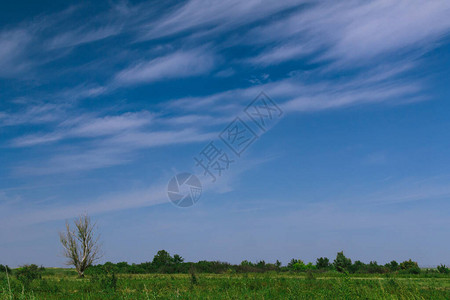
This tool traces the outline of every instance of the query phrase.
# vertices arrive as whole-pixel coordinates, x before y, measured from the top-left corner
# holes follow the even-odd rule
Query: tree
[[[450,273],[450,270],[446,265],[442,264],[438,266],[437,265],[437,270],[441,273],[446,274]]]
[[[349,271],[352,273],[364,272],[366,270],[367,266],[366,264],[358,260],[357,260],[349,267]]]
[[[287,264],[288,269],[295,271],[304,271],[306,270],[306,266],[304,262],[300,259],[293,259]]]
[[[398,262],[397,262],[395,260],[391,261],[392,262],[386,264],[385,266],[389,268],[391,272],[392,271],[397,271],[399,269],[399,265]]]
[[[277,268],[280,268],[282,264],[278,259],[275,264]]]
[[[407,261],[403,261],[405,262],[400,263],[399,267],[401,268],[399,269],[405,270],[418,267],[418,266],[417,262],[415,262],[410,259]]]
[[[287,265],[288,268],[291,269],[292,269],[295,264],[300,263],[298,262],[302,260],[298,260],[293,258]]]
[[[328,269],[330,267],[330,263],[328,258],[324,257],[319,257],[321,258],[317,258],[316,263],[317,270],[318,269]]]
[[[173,261],[175,265],[180,264],[184,262],[184,257],[183,259],[180,255],[176,254],[173,257]]]
[[[336,258],[333,263],[337,271],[342,272],[348,271],[351,265],[352,265],[351,260],[350,258],[345,257],[345,254],[344,256],[343,251],[339,252],[338,251]]]
[[[2,272],[6,271],[7,273],[11,273],[11,270],[8,265],[4,265],[0,264],[0,272]]]
[[[79,218],[74,220],[75,229],[73,231],[67,221],[66,224],[66,232],[60,232],[60,240],[64,250],[63,254],[67,259],[67,265],[73,265],[78,273],[79,277],[84,277],[85,270],[101,257],[101,253],[99,241],[99,238],[94,231],[96,227],[94,223],[92,223],[90,218],[87,214],[83,214]]]
[[[413,274],[418,274],[422,271],[421,270],[419,267],[417,262],[415,262],[410,259],[407,261],[401,262],[399,266],[402,271]]]
[[[157,267],[167,266],[171,264],[174,260],[173,259],[167,251],[163,250],[159,250],[153,259],[152,264]]]

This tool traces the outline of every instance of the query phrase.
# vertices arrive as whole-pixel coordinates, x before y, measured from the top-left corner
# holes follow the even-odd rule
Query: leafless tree
[[[78,273],[79,277],[84,277],[85,270],[101,257],[101,251],[99,241],[99,236],[96,236],[95,231],[96,225],[92,223],[90,218],[86,213],[74,220],[75,229],[73,231],[66,220],[66,232],[60,232],[60,240],[64,249],[63,255],[68,259],[67,265],[73,265]]]

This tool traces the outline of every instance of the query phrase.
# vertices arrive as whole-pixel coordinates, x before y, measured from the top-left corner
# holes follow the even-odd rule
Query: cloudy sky
[[[352,259],[385,261],[414,258],[422,267],[450,262],[450,217],[450,121],[448,115],[450,111],[450,3],[446,1],[349,1],[341,2],[301,1],[172,1],[160,2],[114,1],[86,4],[52,1],[17,1],[0,5],[0,263],[14,266],[30,263],[61,267],[64,262],[57,237],[66,220],[86,211],[96,219],[101,233],[106,261],[140,262],[150,260],[159,248],[183,255],[188,261],[221,260],[237,263],[244,259],[288,262],[293,256],[310,262],[321,256],[333,257],[341,249]],[[168,201],[167,182],[180,171],[196,174],[203,184],[203,195],[193,207],[180,208]],[[220,135],[237,116],[257,136],[239,156],[230,150]],[[245,108],[263,91],[283,113],[274,115],[265,131],[245,114]],[[232,161],[214,180],[195,161],[211,143]]]

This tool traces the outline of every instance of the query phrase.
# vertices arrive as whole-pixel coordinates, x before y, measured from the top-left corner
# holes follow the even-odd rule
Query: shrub
[[[388,270],[384,266],[380,265],[375,261],[371,261],[367,266],[366,264],[366,269],[367,273],[386,273]]]
[[[391,262],[386,264],[385,266],[391,271],[393,272],[398,270],[399,268],[399,264],[394,260],[392,261]]]
[[[176,254],[173,257],[173,263],[176,265],[180,264],[184,262],[184,257],[183,259],[180,255]]]
[[[324,257],[319,257],[321,258],[317,258],[316,263],[317,270],[318,269],[327,269],[331,267],[330,262],[328,258]]]
[[[170,265],[173,261],[173,259],[168,252],[164,250],[161,250],[157,252],[157,253],[154,257],[152,263],[154,265],[157,267],[165,266]]]
[[[366,268],[366,264],[358,260],[357,260],[349,267],[349,271],[352,273],[360,273],[365,272]]]
[[[289,262],[288,267],[289,270],[298,271],[306,271],[307,267],[302,260],[298,259],[293,259]]]
[[[438,266],[437,267],[437,271],[438,269],[439,273],[448,274],[450,273],[450,270],[446,265],[442,264]]]
[[[402,262],[399,266],[401,268],[399,269],[406,270],[412,268],[418,267],[418,263],[413,261],[410,259],[407,261]]]
[[[311,269],[309,269],[308,271],[307,269],[306,275],[306,279],[309,280],[314,280],[316,279]]]
[[[8,272],[6,273],[11,274],[11,269],[6,265],[4,265],[0,264],[0,273]]]
[[[33,264],[29,265],[25,265],[20,268],[17,269],[15,274],[17,279],[22,283],[25,289],[29,289],[28,288],[33,280],[37,279],[41,279],[41,272],[46,269],[42,268],[44,267],[39,268],[37,265]]]
[[[349,270],[352,264],[351,261],[351,259],[344,256],[343,251],[339,252],[338,252],[333,264],[338,272],[345,272]]]
[[[198,280],[195,272],[195,270],[191,265],[191,268],[189,270],[190,275],[190,279],[191,285],[196,285],[198,284]]]
[[[254,266],[254,264],[253,263],[246,260],[244,260],[239,264],[242,266]]]
[[[107,266],[100,266],[91,278],[91,282],[98,285],[102,290],[115,290],[117,285],[117,278],[115,274],[115,266],[114,264],[110,263],[108,264],[104,264]],[[110,266],[114,265],[114,267]]]
[[[419,274],[421,273],[421,269],[417,266],[418,267],[413,267],[406,270],[409,274]]]

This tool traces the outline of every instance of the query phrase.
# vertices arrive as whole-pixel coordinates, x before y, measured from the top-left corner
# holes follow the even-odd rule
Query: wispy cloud
[[[73,31],[65,32],[55,37],[48,43],[48,47],[51,49],[67,47],[72,47],[101,40],[117,34],[120,32],[120,26],[115,26],[112,25],[101,28],[95,29],[88,31],[87,28],[78,29]]]
[[[369,59],[375,59],[381,55],[396,55],[399,51],[404,54],[410,51],[428,49],[432,43],[450,31],[450,22],[447,16],[450,11],[450,4],[446,1],[415,1],[413,6],[410,2],[381,0],[375,1],[319,2],[294,13],[289,17],[253,29],[239,41],[245,43],[253,43],[269,45],[265,51],[252,60],[261,63],[270,64],[304,56],[314,50],[317,58],[336,60],[343,64],[363,64],[372,63]]]
[[[280,63],[292,60],[313,53],[314,50],[317,50],[317,46],[306,43],[302,44],[303,43],[293,44],[283,44],[279,46],[270,47],[265,51],[261,53],[254,57],[249,58],[247,61],[250,63],[265,66],[280,64]]]
[[[121,115],[113,116],[97,117],[90,115],[85,115],[71,119],[65,120],[59,124],[55,131],[51,133],[37,134],[33,134],[19,137],[12,141],[12,146],[17,147],[31,146],[51,142],[53,142],[68,138],[81,137],[89,138],[117,134],[142,127],[149,124],[153,117],[149,112],[141,112],[139,113],[125,113]]]
[[[365,196],[363,201],[372,205],[394,205],[408,202],[431,201],[447,199],[450,197],[449,176],[440,175],[442,176],[437,176],[425,178],[415,178],[411,177],[388,184],[374,192]],[[381,158],[383,162],[385,157],[375,157],[377,164]],[[369,158],[373,161],[373,156]],[[353,200],[357,202],[362,200]]]
[[[117,133],[113,136],[72,147],[68,149],[67,147],[53,149],[49,158],[41,160],[38,165],[31,162],[25,164],[17,165],[14,172],[19,175],[23,175],[32,176],[46,174],[64,173],[86,171],[130,163],[136,159],[133,155],[138,150],[171,145],[180,145],[208,141],[217,135],[214,133],[200,132],[194,129],[185,129],[183,130],[161,131],[129,131],[121,133]],[[42,138],[40,141],[37,137],[34,142],[52,142]],[[26,145],[26,140],[23,140],[24,146]]]
[[[28,206],[26,209],[20,210],[20,214],[17,214],[17,208],[26,205],[23,200],[17,199],[13,202],[11,200],[0,204],[2,211],[9,212],[10,217],[6,218],[2,218],[1,223],[12,227],[33,225],[39,223],[72,218],[84,212],[88,212],[92,215],[102,214],[103,213],[142,207],[148,207],[168,202],[165,185],[159,184],[144,189],[132,190],[112,195],[107,195],[74,204],[64,204],[55,202],[44,204],[45,208],[37,209]]]
[[[349,78],[335,79],[322,78],[314,82],[309,78],[307,82],[303,76],[293,73],[291,77],[263,84],[253,85],[246,88],[241,88],[199,97],[186,97],[174,100],[168,105],[186,112],[200,110],[215,112],[237,111],[241,107],[248,104],[260,91],[264,91],[273,98],[280,102],[286,112],[296,112],[316,111],[346,107],[353,105],[384,102],[396,104],[427,99],[419,93],[423,90],[421,82],[403,79],[400,76],[412,68],[414,64],[407,63],[389,65],[382,65],[375,68],[366,69]],[[321,77],[322,73],[318,72],[317,76]]]
[[[32,102],[31,104],[24,103],[19,110],[12,112],[4,112],[0,113],[0,127],[5,126],[25,125],[36,124],[51,123],[60,121],[65,118],[65,113],[67,105],[63,103],[61,104]]]
[[[161,57],[156,58],[149,61],[141,62],[118,73],[115,78],[119,84],[130,84],[150,82],[160,81],[165,79],[182,78],[205,74],[212,70],[216,62],[215,56],[211,53],[205,50],[195,49],[196,50],[180,51]]]
[[[32,63],[26,56],[27,55],[26,51],[32,41],[32,35],[25,29],[19,28],[21,29],[17,29],[6,31],[0,31],[0,77],[13,77],[27,70],[31,67]]]
[[[240,1],[235,0],[229,1],[215,1],[191,0],[177,7],[166,15],[148,24],[148,31],[141,39],[150,39],[177,34],[192,30],[204,31],[210,34],[220,31],[228,31],[240,26],[251,23],[277,13],[297,6],[306,1],[270,1],[262,3],[260,0]]]

